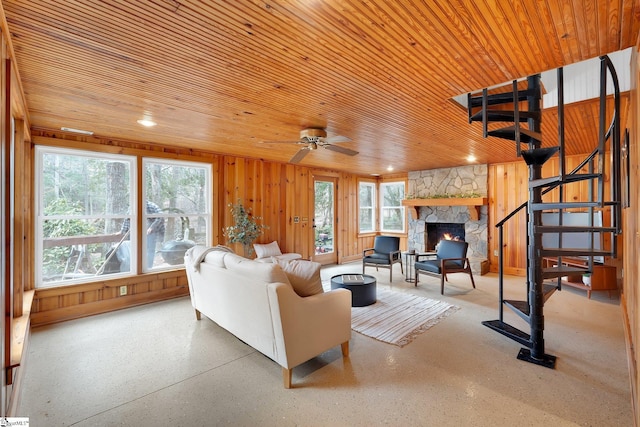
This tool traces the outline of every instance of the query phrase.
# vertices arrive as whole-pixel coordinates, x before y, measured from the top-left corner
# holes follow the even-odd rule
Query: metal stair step
[[[506,306],[510,308],[524,320],[529,323],[530,317],[530,309],[529,305],[527,301],[513,300],[503,300],[503,302]]]
[[[530,348],[531,344],[530,339],[530,335],[506,323],[499,320],[493,320],[491,321],[483,321],[482,324],[499,333],[525,346]]]
[[[487,105],[493,105],[506,104],[513,103],[513,92],[508,92],[492,94],[487,96]],[[518,92],[518,99],[522,101],[526,100],[528,96],[535,96],[537,92],[533,89],[528,89],[519,91]],[[474,96],[470,98],[470,103],[471,107],[481,107],[483,103],[482,96]]]
[[[488,132],[488,135],[504,139],[514,140],[515,142],[516,138],[515,134],[516,130],[515,126],[510,126],[504,128],[492,130]],[[525,128],[520,128],[520,143],[530,143],[534,141],[541,141],[542,137],[541,133],[529,130]]]
[[[613,227],[582,226],[549,225],[539,225],[535,227],[535,233],[557,233],[561,232],[565,233],[588,232],[597,232],[610,233],[617,232],[617,228]]]
[[[496,122],[500,121],[507,122],[513,122],[515,119],[515,112],[508,110],[487,110],[487,120],[489,121]],[[541,112],[519,111],[519,122],[525,122],[529,119],[540,120]],[[470,121],[483,121],[482,109],[469,117]]]
[[[585,174],[579,174],[565,175],[564,181],[561,176],[556,176],[534,180],[529,181],[529,188],[544,187],[544,186],[557,185],[562,183],[577,182],[582,180],[597,179],[601,177],[601,174]]]
[[[526,150],[521,151],[521,154],[527,165],[542,165],[560,150],[558,145],[553,147],[549,147]]]
[[[580,275],[589,271],[587,268],[571,267],[564,265],[559,265],[561,266],[543,268],[543,279],[550,279],[564,276],[573,275]]]
[[[540,250],[541,256],[554,257],[561,256],[566,257],[589,256],[611,256],[611,252],[607,250],[601,249],[593,249],[593,250],[585,248],[544,248]]]
[[[596,201],[584,201],[582,202],[556,202],[534,203],[531,204],[532,209],[537,211],[544,210],[570,209],[575,208],[588,208],[592,207],[597,208],[601,207],[601,203]]]

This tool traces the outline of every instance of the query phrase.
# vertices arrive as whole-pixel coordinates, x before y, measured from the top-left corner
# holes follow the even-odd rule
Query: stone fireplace
[[[429,235],[431,229],[439,228],[438,224],[456,224],[463,229],[462,240],[468,242],[469,247],[467,255],[470,259],[473,273],[482,274],[488,270],[487,214],[488,206],[481,206],[477,220],[473,219],[467,206],[421,206],[418,210],[418,218],[409,217],[408,236],[408,249],[414,249],[419,252],[434,251],[435,243],[430,247]],[[408,172],[408,198],[426,198],[445,195],[459,195],[473,193],[486,197],[487,191],[488,169],[486,165],[477,165],[451,168]]]

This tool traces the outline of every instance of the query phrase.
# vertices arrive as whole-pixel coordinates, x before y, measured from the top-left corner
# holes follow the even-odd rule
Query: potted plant
[[[589,286],[591,285],[591,274],[589,273],[583,273],[582,276],[582,281],[584,285]]]
[[[251,209],[244,207],[239,199],[237,204],[229,204],[230,209],[235,225],[223,228],[223,234],[227,239],[229,243],[239,243],[243,245],[244,255],[249,256],[253,255],[254,250],[252,245],[267,227],[267,226],[257,223],[262,217],[256,217],[251,214]]]

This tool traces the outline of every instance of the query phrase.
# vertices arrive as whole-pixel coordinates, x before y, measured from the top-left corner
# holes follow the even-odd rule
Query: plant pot
[[[582,277],[582,281],[584,285],[589,286],[591,285],[591,276],[587,276],[583,275]]]

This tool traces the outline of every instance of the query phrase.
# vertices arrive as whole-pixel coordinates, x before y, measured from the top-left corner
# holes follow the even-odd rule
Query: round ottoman
[[[351,291],[352,295],[352,307],[360,307],[370,305],[376,303],[376,280],[373,276],[361,274],[342,274],[331,277],[331,289],[345,288]]]

